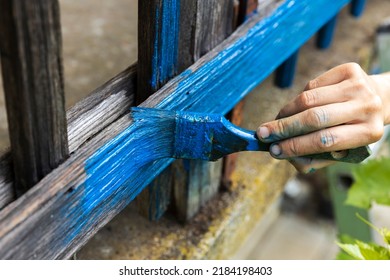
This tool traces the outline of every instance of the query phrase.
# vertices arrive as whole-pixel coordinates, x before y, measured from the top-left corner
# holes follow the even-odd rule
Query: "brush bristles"
[[[140,143],[140,148],[153,151],[152,155],[154,159],[148,159],[149,161],[162,158],[173,157],[173,150],[174,146],[176,122],[176,115],[174,111],[163,110],[148,108],[132,107],[130,115],[137,127],[137,133],[143,133],[143,139]]]

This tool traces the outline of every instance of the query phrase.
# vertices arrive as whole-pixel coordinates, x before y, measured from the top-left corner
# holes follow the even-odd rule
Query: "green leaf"
[[[361,221],[365,223],[380,234],[385,242],[386,244],[390,245],[390,230],[389,230],[386,228],[379,228],[374,225],[364,218],[358,213],[356,213],[356,215]],[[348,242],[342,239],[339,239],[344,243],[354,243],[352,242]],[[348,236],[344,237],[346,238],[350,237]]]
[[[383,238],[386,243],[386,244],[390,245],[390,230],[386,228],[381,228],[379,231]]]
[[[351,188],[349,189],[346,204],[366,209],[370,208],[372,203],[374,202],[385,205],[390,205],[390,158],[380,158],[378,159],[370,160],[366,163],[358,166],[353,170],[353,174],[355,181]]]
[[[363,241],[356,240],[356,243],[359,248],[361,254],[365,260],[390,260],[390,253],[388,249],[376,244],[370,244],[362,242]]]
[[[342,249],[349,255],[354,259],[357,260],[363,260],[364,258],[360,251],[360,249],[358,245],[354,244],[344,244],[337,242],[337,245]]]

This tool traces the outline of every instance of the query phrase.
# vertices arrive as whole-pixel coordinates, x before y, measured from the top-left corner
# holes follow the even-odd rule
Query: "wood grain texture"
[[[128,112],[129,108],[133,105],[133,101],[136,87],[136,65],[133,65],[116,76],[95,90],[88,96],[67,111],[68,134],[69,142],[69,152],[73,153],[78,149],[96,134],[113,122]],[[13,188],[13,182],[12,157],[10,152],[6,152],[0,159],[0,210],[15,199]]]
[[[13,1],[1,0],[0,5],[0,42],[2,69],[13,161],[13,167],[15,175],[15,192],[19,196],[29,189],[53,169],[57,167],[68,155],[68,148],[64,96],[62,57],[62,49],[59,6],[58,1],[35,0],[31,1]]]
[[[181,17],[179,53],[179,70],[183,70],[195,62],[203,55],[215,47],[231,34],[233,29],[234,13],[234,0],[196,0],[182,0],[181,5]],[[174,162],[174,175],[173,186],[175,211],[178,219],[184,223],[193,217],[205,203],[217,193],[220,185],[223,161],[212,162],[208,162],[197,160],[191,161],[187,160]]]
[[[0,212],[0,257],[21,259],[30,258],[68,258],[99,229],[127,205],[150,181],[155,176],[171,163],[172,159],[160,159],[148,164],[132,160],[153,157],[153,149],[141,145],[156,144],[145,141],[145,133],[150,132],[139,129],[140,123],[133,123],[129,116],[123,116],[99,133],[74,153],[66,161],[44,178],[33,188],[20,198],[9,205]],[[200,59],[195,64],[171,81],[141,105],[145,107],[154,107],[172,110],[189,110],[202,112],[226,114],[244,96],[267,76],[342,8],[348,1],[335,1],[319,0],[315,2],[307,0],[295,1],[285,1],[277,10],[269,14],[259,14],[250,19],[221,44]]]
[[[251,16],[255,13],[256,13],[258,5],[259,0],[239,0],[239,6],[238,23],[241,24],[247,20]]]
[[[180,60],[178,56],[179,41],[179,25],[181,0],[166,1],[162,0],[140,0],[138,6],[138,67],[138,85],[136,99],[137,104],[143,101],[163,86],[167,81],[175,76],[178,72],[178,64]],[[168,207],[171,200],[172,181],[170,175],[169,167],[162,174],[151,183],[137,199],[140,212],[151,220],[156,220],[161,217]]]
[[[258,9],[258,0],[239,0],[236,11],[237,15],[234,25],[236,27],[240,25],[256,13]],[[231,176],[236,166],[237,154],[232,154],[227,156],[223,160],[223,173],[221,181],[222,185],[225,189],[229,189],[230,186]],[[245,99],[243,99],[228,113],[226,117],[235,125],[240,126],[242,122],[242,118]]]
[[[178,37],[179,29],[180,0],[173,0],[169,1],[159,0],[139,0],[138,5],[138,87],[136,99],[137,104],[141,103],[162,86],[170,79],[177,74]]]

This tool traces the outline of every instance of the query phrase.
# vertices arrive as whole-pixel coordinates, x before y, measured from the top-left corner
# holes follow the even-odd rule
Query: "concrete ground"
[[[135,61],[137,56],[137,0],[119,0],[101,1],[98,6],[93,0],[78,1],[74,0],[60,0],[62,13],[66,103],[68,108],[93,89]],[[316,51],[312,40],[302,48],[295,86],[289,90],[280,90],[273,87],[271,77],[246,98],[244,126],[255,129],[261,122],[273,119],[281,106],[299,92],[308,80],[341,63],[355,61],[365,65],[372,50],[375,28],[383,18],[390,16],[390,1],[370,0],[365,15],[359,20],[350,17],[345,9],[341,14],[335,40],[335,44],[329,51]],[[307,219],[303,216],[292,213],[280,213],[279,208],[281,201],[279,198],[270,208],[264,218],[259,221],[253,221],[253,232],[244,238],[240,248],[232,258],[251,259],[333,259],[337,250],[335,245],[336,231],[334,224],[330,220],[316,219]],[[166,235],[178,234],[173,229],[180,228],[173,219],[165,217],[163,222],[150,223],[136,213],[131,205],[118,217],[101,230],[78,254],[78,258],[132,258],[131,252],[124,250],[134,245],[130,241],[135,225],[147,232],[164,225]],[[0,85],[0,150],[6,148],[9,144],[3,94]],[[246,155],[240,158],[241,166],[253,173],[262,172],[253,167],[253,159],[248,159]],[[198,223],[199,231],[205,231],[202,227],[203,219],[195,218],[193,222]],[[152,243],[157,244],[162,236],[153,235]],[[263,106],[258,106],[260,101]]]

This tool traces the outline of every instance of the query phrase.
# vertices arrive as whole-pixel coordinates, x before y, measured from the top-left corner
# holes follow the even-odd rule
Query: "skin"
[[[282,108],[274,121],[262,124],[257,130],[257,134],[260,140],[269,143],[273,143],[270,148],[270,154],[276,159],[288,159],[301,172],[306,173],[330,165],[334,162],[301,158],[300,156],[324,152],[337,151],[366,145],[376,142],[383,136],[384,126],[390,123],[390,73],[378,75],[367,75],[357,63],[348,63],[336,67],[309,82],[302,93]]]

